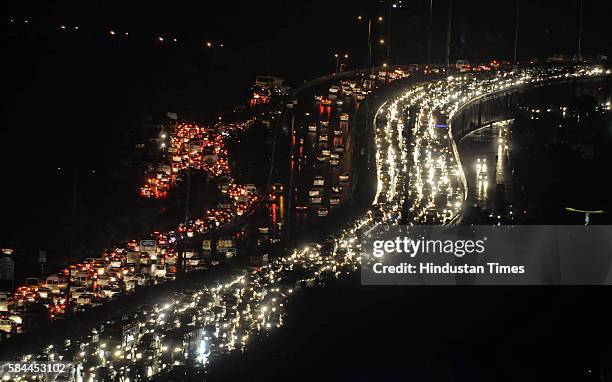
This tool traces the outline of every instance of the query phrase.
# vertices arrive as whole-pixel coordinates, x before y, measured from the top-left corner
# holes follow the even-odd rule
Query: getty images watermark
[[[391,226],[378,226],[362,236],[362,285],[397,285],[426,284],[439,285],[462,284],[503,285],[522,284],[526,285],[569,284],[612,284],[612,226]]]

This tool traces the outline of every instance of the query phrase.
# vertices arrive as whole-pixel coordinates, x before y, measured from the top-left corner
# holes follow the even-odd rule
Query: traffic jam
[[[298,218],[303,215],[319,217],[325,217],[346,198],[350,179],[352,131],[349,111],[356,107],[357,94],[361,94],[362,90],[357,87],[355,81],[342,81],[341,86],[332,85],[326,95],[315,94],[313,111],[308,113],[303,124],[298,129],[294,129],[292,136],[293,147],[298,147],[292,155],[291,169],[294,177],[298,181],[294,188],[295,196],[295,208]]]
[[[319,89],[313,95],[314,105],[302,114],[292,130],[291,172],[294,180],[292,189],[294,210],[298,219],[307,220],[326,217],[349,198],[351,191],[351,176],[355,122],[355,117],[364,99],[372,90],[384,84],[411,74],[399,68],[391,70],[382,70],[367,77],[363,74],[353,76],[353,78],[340,80],[327,87]],[[312,100],[306,100],[306,104],[311,104]]]
[[[601,69],[585,67],[581,68],[535,68],[503,70],[481,76],[450,76],[437,81],[412,85],[397,96],[386,101],[376,113],[374,124],[377,187],[375,198],[368,212],[343,226],[320,243],[312,243],[292,251],[287,255],[264,260],[259,264],[240,271],[225,281],[207,285],[194,285],[193,290],[185,290],[153,305],[142,306],[131,312],[93,328],[88,334],[49,344],[35,352],[23,355],[21,360],[41,362],[60,360],[72,363],[71,378],[78,381],[101,380],[140,380],[157,375],[162,376],[187,368],[203,369],[224,355],[244,352],[253,337],[282,326],[287,300],[306,287],[324,285],[369,264],[369,259],[361,250],[362,237],[377,226],[398,224],[407,219],[409,223],[431,222],[442,223],[451,221],[460,211],[460,204],[465,196],[464,177],[450,129],[441,125],[440,116],[451,116],[458,108],[484,94],[567,78],[575,78],[602,74]],[[164,257],[163,244],[156,240],[158,258]],[[101,270],[94,258],[93,269]],[[147,246],[136,251],[142,256]]]
[[[165,198],[171,188],[175,185],[178,178],[185,175],[185,171],[189,168],[202,171],[212,178],[230,177],[230,170],[226,145],[226,140],[233,137],[240,131],[247,129],[254,121],[250,120],[239,124],[224,124],[209,128],[191,124],[180,123],[172,132],[162,132],[160,136],[161,140],[160,147],[165,153],[165,161],[161,162],[147,174],[145,183],[139,191],[142,196],[148,198]]]
[[[167,183],[169,187],[190,166],[194,169],[204,171],[215,181],[223,197],[217,205],[206,210],[201,217],[191,221],[186,225],[181,222],[176,229],[166,232],[155,232],[140,240],[133,240],[108,249],[99,258],[88,258],[40,279],[30,277],[12,293],[0,292],[0,330],[6,335],[20,334],[42,317],[31,314],[33,307],[45,307],[49,319],[61,319],[68,313],[76,313],[102,305],[106,301],[134,292],[136,288],[159,284],[176,278],[177,268],[185,272],[206,269],[207,265],[217,265],[220,260],[211,260],[211,251],[215,249],[222,259],[235,257],[236,251],[235,239],[230,236],[216,240],[216,248],[212,248],[211,240],[204,240],[203,251],[186,250],[182,255],[178,245],[182,240],[192,238],[197,234],[203,234],[233,222],[254,206],[260,196],[254,184],[241,184],[232,178],[224,142],[234,137],[236,132],[246,129],[251,123],[225,125],[210,129],[188,124],[181,124],[177,126],[175,135],[170,136],[170,152],[178,154],[172,156],[172,164],[159,166],[172,168],[169,177],[165,177],[165,170],[160,171],[164,176],[158,177],[160,184]]]

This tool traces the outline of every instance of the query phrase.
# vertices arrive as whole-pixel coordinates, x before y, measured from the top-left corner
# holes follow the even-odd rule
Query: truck
[[[133,265],[139,263],[140,256],[139,252],[133,251],[127,251],[126,256],[126,264],[131,265]]]
[[[259,254],[251,256],[250,257],[250,268],[253,272],[261,270],[263,267],[267,266],[268,262],[268,255],[267,253],[265,254]]]
[[[140,243],[139,248],[141,253],[148,253],[153,259],[156,255],[158,249],[156,240],[141,240]]]
[[[0,292],[0,312],[9,312],[12,302],[10,298],[10,294],[5,292]]]
[[[125,321],[112,321],[102,326],[99,336],[99,340],[101,344],[105,344],[105,349],[115,349],[118,345],[124,349],[129,349],[139,341],[140,325],[138,321],[134,320],[127,320]]]
[[[217,248],[217,252],[218,250],[219,254],[224,254],[226,258],[230,258],[235,256],[236,254],[236,245],[235,240],[231,237],[223,237],[218,239]]]
[[[205,251],[211,251],[212,249],[212,240],[210,239],[204,239],[202,245],[202,250]]]
[[[165,173],[166,175],[171,176],[172,172],[172,169],[170,165],[166,164],[163,164],[158,166],[158,171],[161,172]]]
[[[470,69],[470,63],[468,60],[462,59],[460,59],[456,61],[455,66],[456,69],[461,72],[469,71]]]

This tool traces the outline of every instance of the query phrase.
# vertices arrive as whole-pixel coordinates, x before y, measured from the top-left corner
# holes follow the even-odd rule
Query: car
[[[323,98],[322,95],[318,94],[315,94],[314,97],[315,102],[320,102],[322,99]]]
[[[99,293],[101,297],[105,298],[109,298],[111,299],[115,297],[115,295],[121,294],[123,290],[122,289],[122,288],[116,285],[107,285],[109,286],[104,286],[100,288]]]
[[[340,116],[340,121],[349,121],[349,114],[347,113],[342,113]]]
[[[144,286],[148,285],[150,281],[150,277],[148,274],[144,273],[136,273],[135,278],[136,276],[136,280],[139,286]]]
[[[17,325],[12,320],[6,319],[0,319],[0,332],[8,333],[9,334],[14,332],[18,329],[16,329]]]
[[[66,288],[68,284],[65,276],[63,274],[60,278],[60,275],[55,274],[47,277],[45,284],[47,288],[51,289],[53,292],[58,293]]]
[[[343,106],[343,102],[342,99],[337,99],[336,101],[336,105],[339,106]]]
[[[147,253],[141,253],[139,257],[139,263],[144,265],[148,265],[151,263],[151,259]]]
[[[487,167],[486,158],[482,157],[484,158],[478,158],[477,161],[476,168],[478,175],[479,178],[486,178],[487,176]]]
[[[461,72],[465,72],[470,70],[470,62],[467,60],[458,59],[455,64],[455,68]]]
[[[320,154],[321,155],[317,155],[316,160],[319,162],[323,162],[327,161],[328,157],[324,155]]]
[[[309,123],[308,126],[308,131],[311,132],[316,132],[317,130],[317,124],[315,123]]]
[[[91,300],[93,299],[94,295],[93,293],[81,293],[76,300],[78,305],[80,306],[89,305],[91,304]]]
[[[322,198],[319,196],[315,197],[312,197],[309,199],[311,204],[321,204],[322,202]]]
[[[333,135],[336,136],[341,136],[342,134],[342,130],[340,129],[334,129],[333,131]]]
[[[108,275],[99,275],[96,280],[97,284],[99,287],[108,285],[111,283],[109,278]]]
[[[71,290],[71,298],[75,300],[79,298],[79,296],[83,294],[87,294],[91,293],[90,289],[85,287],[78,287],[74,290]]]
[[[341,144],[340,144],[336,146],[334,150],[337,153],[344,153],[344,146]]]
[[[339,165],[339,160],[337,159],[330,159],[329,161],[329,165],[334,167]]]
[[[350,178],[349,173],[347,172],[340,174],[338,179],[339,179],[340,182],[348,182]]]
[[[314,180],[313,181],[313,185],[316,187],[322,187],[325,185],[325,181],[323,177],[321,176],[315,176]]]
[[[568,56],[563,54],[557,53],[558,54],[554,54],[546,59],[546,62],[549,63],[566,63],[570,61],[570,60]]]
[[[284,190],[284,185],[281,183],[274,183],[272,187],[272,191],[276,194],[282,194]]]
[[[337,184],[332,186],[332,192],[333,192],[337,194],[341,193],[343,188],[341,185]]]
[[[326,135],[319,135],[319,142],[327,142],[328,140],[328,136]]]
[[[39,286],[41,283],[39,279],[37,278],[27,278],[25,282],[25,284],[28,288],[29,287],[34,290],[37,290]]]
[[[334,196],[336,197],[331,197],[329,200],[330,205],[339,205],[340,203],[340,197]]]
[[[297,210],[295,211],[302,212],[306,212],[308,209],[308,207],[304,205],[296,205],[295,209]]]
[[[332,85],[329,89],[329,93],[332,94],[337,94],[339,89],[337,85]]]
[[[9,294],[5,292],[0,292],[0,312],[9,312],[10,308],[13,302]]]
[[[317,211],[317,216],[322,217],[327,216],[328,214],[328,209],[324,207],[320,207]]]
[[[133,271],[128,271],[124,274],[123,279],[125,283],[126,283],[137,280],[136,275]],[[167,264],[167,261],[166,262]]]

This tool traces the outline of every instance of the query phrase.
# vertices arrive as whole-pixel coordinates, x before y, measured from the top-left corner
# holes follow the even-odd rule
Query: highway
[[[497,224],[499,222],[506,224],[514,220],[512,215],[517,213],[511,204],[512,198],[512,170],[509,165],[509,158],[511,150],[511,143],[508,136],[513,124],[513,120],[501,121],[471,132],[461,139],[459,143],[459,153],[463,162],[468,186],[468,193],[466,203],[468,207],[474,207],[475,211],[470,211],[474,216],[468,217],[470,222]]]
[[[291,249],[287,254],[271,258],[266,266],[256,269],[242,269],[222,281],[175,294],[172,298],[139,308],[127,318],[108,323],[103,332],[97,326],[87,335],[48,345],[21,356],[24,361],[70,360],[76,365],[75,380],[138,380],[155,375],[165,378],[193,366],[200,370],[226,354],[247,351],[253,338],[282,325],[285,303],[302,288],[324,284],[327,280],[355,272],[361,266],[368,266],[368,258],[361,250],[360,238],[364,233],[379,225],[412,224],[451,224],[459,219],[468,194],[469,182],[452,133],[452,116],[463,105],[488,94],[570,78],[582,78],[610,73],[594,67],[533,67],[518,69],[509,68],[482,74],[435,77],[425,82],[405,81],[373,114],[373,142],[369,143],[375,150],[376,193],[368,211],[348,221],[339,222],[328,239]],[[309,104],[307,95],[290,108],[291,131],[287,131],[291,163],[289,169],[289,214],[296,210],[294,231],[335,215],[331,203],[335,186],[342,185],[339,206],[350,199],[351,179],[355,173],[354,132],[353,116],[358,107],[356,102],[342,98],[342,107],[329,108],[325,105],[316,106],[314,95],[333,84],[326,84],[323,88],[314,90]],[[332,149],[336,152],[340,144],[346,150],[335,165],[330,165]],[[317,189],[322,200],[314,202],[310,193]],[[341,114],[349,110],[348,121],[341,121]],[[315,124],[316,131],[309,131],[310,124]],[[323,150],[330,150],[329,155],[321,155]],[[319,162],[316,156],[327,157]],[[340,176],[349,172],[349,179]],[[322,213],[322,208],[328,208],[327,214]]]

